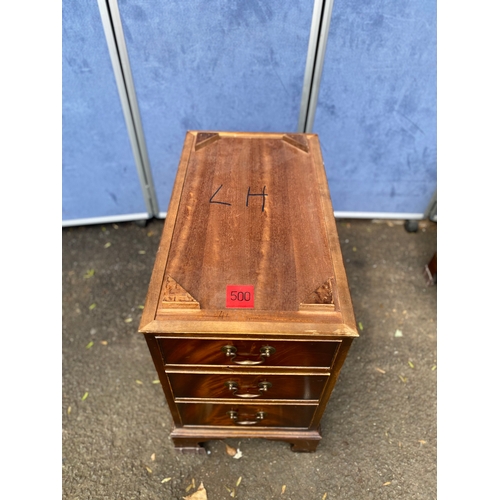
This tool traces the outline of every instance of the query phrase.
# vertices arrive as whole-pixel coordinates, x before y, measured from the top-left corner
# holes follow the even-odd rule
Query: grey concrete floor
[[[359,338],[354,341],[322,420],[322,439],[315,453],[292,453],[287,443],[248,439],[207,442],[205,456],[176,453],[168,436],[173,424],[145,342],[137,330],[164,221],[152,219],[145,228],[132,223],[64,228],[62,238],[63,275],[62,366],[62,486],[64,499],[184,499],[203,483],[209,500],[237,498],[248,500],[401,499],[433,499],[437,498],[436,345],[437,286],[427,286],[422,270],[437,248],[437,223],[421,221],[417,233],[406,232],[401,221],[341,220],[337,223],[357,321],[362,325]],[[240,449],[243,455],[237,460],[226,452],[226,445]]]

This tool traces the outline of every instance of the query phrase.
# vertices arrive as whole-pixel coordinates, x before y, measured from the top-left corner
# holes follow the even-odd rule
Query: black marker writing
[[[222,183],[212,196],[209,201],[210,203],[226,205],[231,206],[231,204],[226,202],[217,201],[213,201],[213,199],[222,187]]]
[[[249,199],[250,196],[262,196],[262,212],[264,211],[265,205],[265,197],[267,197],[269,195],[265,193],[266,186],[264,186],[262,192],[263,193],[250,193],[250,186],[248,189],[246,202],[246,206],[248,207]]]
[[[262,196],[262,207],[261,211],[264,212],[265,206],[265,200],[268,195],[265,191],[267,186],[263,186],[262,193],[250,193],[250,187],[248,187],[247,195],[246,200],[246,207],[250,206],[249,205],[249,198],[252,196]],[[211,197],[208,203],[217,204],[231,206],[231,203],[220,201],[214,200],[215,197],[221,189],[223,185],[221,184]]]

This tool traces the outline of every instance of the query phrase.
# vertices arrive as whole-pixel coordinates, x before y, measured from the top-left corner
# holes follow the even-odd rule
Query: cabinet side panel
[[[348,338],[350,339],[343,340],[339,350],[338,349],[337,355],[333,363],[331,374],[327,382],[314,416],[311,429],[318,428],[325,409],[338,378],[341,369],[350,348],[353,338]]]
[[[152,335],[144,335],[149,349],[160,381],[169,407],[172,418],[176,427],[182,426],[182,421],[174,400],[171,387],[168,378],[165,373],[160,351],[158,345],[156,338]]]

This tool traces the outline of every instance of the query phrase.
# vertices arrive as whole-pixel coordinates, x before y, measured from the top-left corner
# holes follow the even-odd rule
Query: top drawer
[[[248,367],[257,366],[307,367],[326,368],[330,367],[342,341],[266,340],[214,339],[186,338],[173,338],[157,337],[158,342],[165,365],[208,365]]]

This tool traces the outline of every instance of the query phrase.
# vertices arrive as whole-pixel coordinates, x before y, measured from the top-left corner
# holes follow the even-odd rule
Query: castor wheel
[[[404,227],[407,232],[414,233],[418,231],[419,224],[418,220],[406,220],[404,224]]]
[[[142,220],[138,220],[134,221],[136,225],[142,228],[146,227],[148,220],[146,219]]]

